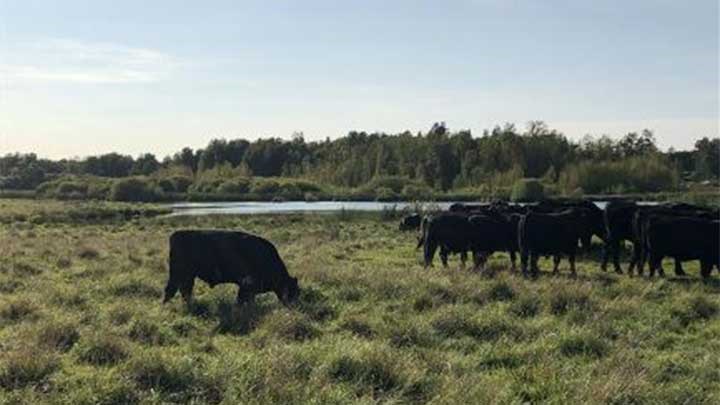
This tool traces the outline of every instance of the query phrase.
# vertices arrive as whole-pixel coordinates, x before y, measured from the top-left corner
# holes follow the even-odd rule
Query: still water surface
[[[172,204],[173,215],[190,215],[245,214],[284,214],[309,212],[320,213],[330,213],[342,210],[355,211],[380,211],[384,208],[389,208],[395,205],[398,210],[416,205],[415,203],[401,202],[364,202],[330,201],[307,202],[299,201],[297,202],[228,202],[206,203],[180,203]],[[443,210],[451,206],[451,202],[432,203]],[[601,209],[605,207],[606,202],[595,202]]]

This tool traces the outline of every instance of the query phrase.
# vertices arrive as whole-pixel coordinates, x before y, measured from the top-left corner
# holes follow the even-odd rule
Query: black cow
[[[487,203],[470,204],[464,203],[454,203],[449,206],[448,211],[458,213],[467,213],[471,212],[485,209],[489,208],[493,204]]]
[[[404,217],[401,221],[399,225],[399,231],[407,231],[418,230],[421,224],[422,218],[419,214],[412,214]]]
[[[673,257],[676,261],[699,260],[701,264],[701,275],[705,278],[709,276],[713,267],[720,265],[720,221],[700,218],[666,216],[656,215],[650,215],[646,221],[646,237],[645,246],[649,254],[650,276],[654,275],[655,271],[662,272],[661,262],[664,257]]]
[[[623,241],[633,241],[632,219],[639,206],[633,201],[626,201],[619,200],[615,201],[610,201],[606,206],[603,215],[606,235],[601,270],[606,271],[609,258],[612,255],[615,272],[621,275],[622,271],[619,261],[620,248]]]
[[[238,285],[237,302],[241,304],[253,301],[256,294],[272,291],[283,304],[287,305],[297,300],[299,293],[298,280],[290,276],[274,245],[263,238],[242,232],[207,230],[189,230],[173,232],[170,239],[169,277],[165,291],[164,302],[169,302],[179,289],[188,306],[192,303],[192,293],[195,277],[203,280],[212,287],[222,283],[233,283]]]
[[[648,259],[649,255],[649,251],[647,247],[647,238],[648,220],[653,217],[680,217],[701,218],[709,220],[718,219],[720,214],[717,210],[713,210],[703,207],[682,203],[672,203],[655,206],[649,206],[639,207],[634,214],[632,220],[633,246],[633,255],[630,266],[628,270],[629,275],[633,275],[633,271],[637,265],[637,274],[642,275],[644,270],[644,266]],[[675,274],[679,276],[685,275],[681,264],[682,260],[675,258]],[[659,268],[658,271],[661,276],[665,276],[662,268]]]
[[[528,212],[543,213],[556,213],[571,209],[583,211],[585,216],[584,227],[581,233],[590,238],[594,235],[605,242],[606,236],[606,231],[603,216],[603,211],[594,202],[584,199],[549,199],[533,204],[528,204],[526,207]],[[591,247],[588,244],[587,248]]]
[[[473,227],[468,220],[468,216],[462,213],[442,213],[435,216],[429,216],[423,223],[423,227],[422,244],[424,248],[424,262],[426,268],[432,265],[433,258],[438,248],[441,250],[440,255],[444,266],[447,267],[447,255],[453,253],[460,253],[463,267],[467,258],[467,252],[471,250],[471,242],[473,231]]]
[[[553,256],[554,260],[553,273],[557,273],[562,254],[566,255],[569,261],[572,274],[576,276],[575,259],[579,240],[581,240],[584,248],[589,247],[591,235],[582,230],[587,228],[588,216],[585,210],[572,208],[559,213],[546,213],[530,212],[521,218],[518,227],[519,245],[521,253],[522,270],[524,275],[528,276],[528,264],[530,264],[533,276],[539,276],[538,260],[540,256]]]
[[[496,215],[472,215],[468,220],[473,225],[474,229],[471,242],[475,267],[483,267],[487,258],[495,252],[500,251],[507,251],[511,260],[511,270],[516,271],[516,255],[519,250],[518,241],[518,225],[522,216],[517,214],[505,215]]]

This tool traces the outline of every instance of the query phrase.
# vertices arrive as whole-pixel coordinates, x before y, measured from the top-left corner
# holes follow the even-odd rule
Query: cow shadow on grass
[[[219,324],[213,329],[214,333],[244,336],[253,332],[268,314],[283,308],[282,304],[270,295],[256,297],[255,302],[242,305],[238,305],[235,301],[224,299],[217,301],[195,300],[190,311],[191,316],[206,319],[217,319]],[[299,301],[293,304],[289,309],[303,314],[313,321],[322,323],[337,318],[337,309],[331,302],[328,296],[316,287],[308,287],[301,290]]]
[[[213,330],[214,333],[235,335],[242,336],[252,333],[257,327],[265,316],[279,307],[279,305],[265,301],[239,305],[232,299],[215,301],[195,300],[189,310],[191,316],[207,320],[217,319],[217,324]]]
[[[238,335],[248,335],[254,331],[265,316],[274,310],[279,306],[262,302],[260,303],[251,303],[243,305],[239,305],[234,302],[220,302],[217,308],[218,324],[213,331],[216,333]]]

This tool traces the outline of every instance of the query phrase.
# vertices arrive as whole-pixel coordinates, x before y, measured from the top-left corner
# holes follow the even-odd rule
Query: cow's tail
[[[170,247],[169,262],[169,276],[167,284],[165,288],[165,293],[163,303],[169,302],[176,294],[179,288],[178,274],[177,274],[180,269],[180,265],[177,249],[173,247],[172,242]]]
[[[416,250],[423,246],[427,237],[427,231],[429,218],[426,215],[422,220],[420,228],[420,230],[418,238],[418,242],[416,246]]]
[[[438,247],[437,241],[435,239],[430,229],[426,229],[424,233],[424,264],[426,268],[431,266],[436,251]]]

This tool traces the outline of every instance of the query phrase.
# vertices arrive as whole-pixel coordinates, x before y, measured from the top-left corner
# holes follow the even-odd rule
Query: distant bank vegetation
[[[252,141],[215,139],[201,150],[186,148],[160,161],[150,153],[135,158],[113,153],[76,160],[46,160],[31,154],[11,154],[0,158],[0,196],[35,194],[44,197],[63,199],[89,199],[127,201],[216,200],[313,200],[332,199],[393,201],[398,200],[510,198],[517,200],[553,195],[622,195],[697,190],[716,191],[720,170],[720,138],[698,140],[691,151],[659,151],[652,132],[630,133],[617,140],[605,136],[574,142],[540,122],[531,122],[523,132],[510,124],[483,133],[481,137],[473,137],[469,131],[450,132],[443,123],[436,124],[427,132],[394,134],[355,132],[334,140],[306,142],[302,134],[296,134],[288,141],[274,138]]]

